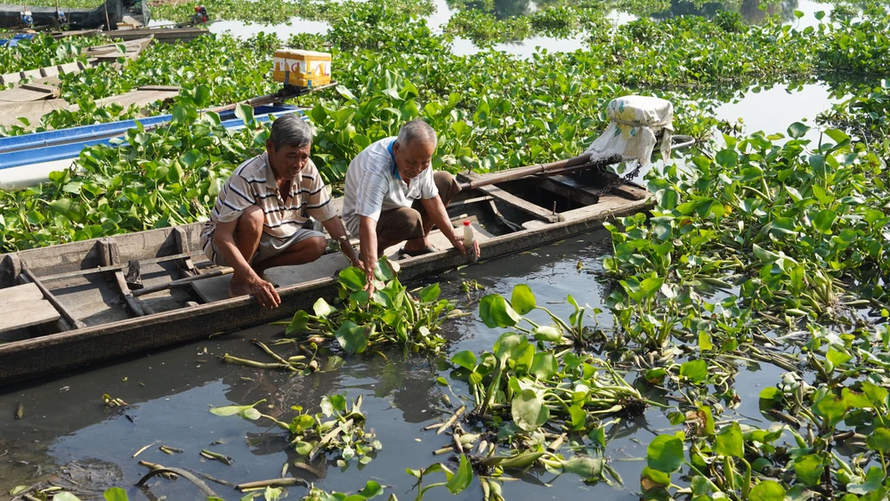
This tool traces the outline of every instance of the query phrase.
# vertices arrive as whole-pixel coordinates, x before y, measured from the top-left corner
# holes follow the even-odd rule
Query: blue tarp
[[[16,47],[21,40],[31,40],[37,35],[33,33],[23,33],[15,35],[12,39],[0,39],[0,47],[6,46],[11,47]]]

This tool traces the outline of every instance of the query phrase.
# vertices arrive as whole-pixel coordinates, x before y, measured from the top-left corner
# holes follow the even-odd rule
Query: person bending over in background
[[[461,187],[450,173],[441,171],[434,172],[430,165],[437,142],[436,134],[430,125],[419,119],[404,124],[396,137],[385,138],[370,145],[357,155],[347,169],[344,192],[343,218],[351,234],[359,236],[361,258],[364,263],[364,269],[370,283],[378,256],[388,247],[406,241],[402,254],[412,256],[435,252],[427,238],[433,226],[437,226],[446,238],[463,254],[473,253],[478,257],[479,252],[478,243],[466,250],[461,237],[456,235],[445,208]]]
[[[304,264],[318,259],[327,248],[324,234],[303,227],[310,216],[321,222],[332,238],[338,241],[355,266],[361,265],[352,247],[345,242],[346,232],[316,167],[310,158],[312,135],[309,125],[295,114],[288,114],[274,119],[265,152],[241,164],[224,183],[208,221],[202,231],[201,244],[208,258],[217,265],[233,267],[234,273],[229,288],[230,297],[253,293],[262,306],[272,308],[280,305],[280,298],[273,285],[263,276],[266,269],[279,266]]]

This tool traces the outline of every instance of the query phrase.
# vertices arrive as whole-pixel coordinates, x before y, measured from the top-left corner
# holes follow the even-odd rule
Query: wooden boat
[[[299,309],[309,308],[318,297],[335,297],[337,288],[336,274],[349,263],[340,253],[328,253],[312,264],[269,269],[267,275],[277,284],[282,304],[277,310],[262,309],[252,296],[227,298],[229,276],[208,261],[198,245],[202,223],[192,224],[16,252],[0,256],[0,385],[192,340],[290,316]],[[464,188],[447,209],[454,222],[473,220],[484,260],[540,246],[598,228],[606,220],[643,211],[651,206],[650,193],[637,185],[625,184],[614,187],[614,175],[593,169],[571,172],[579,166],[561,168],[536,177],[528,174],[544,172],[536,166],[483,175],[458,175]],[[400,259],[394,247],[385,253],[400,264],[403,281],[425,278],[465,263],[465,258],[457,253],[436,230],[430,238],[442,250],[423,256]]]
[[[38,124],[44,115],[56,109],[77,112],[80,108],[78,104],[71,104],[63,98],[54,98],[26,101],[0,101],[0,126],[8,126],[21,123],[19,119],[24,118],[33,125]],[[143,86],[127,93],[94,100],[97,107],[104,107],[116,103],[120,105],[125,109],[134,104],[139,109],[152,103],[169,101],[179,94],[180,87],[175,86]],[[40,86],[29,84],[24,84],[21,89],[27,91],[35,90],[42,91],[50,95],[57,95],[57,89],[46,86]]]
[[[67,26],[80,30],[94,29],[104,27],[114,28],[126,18],[135,20],[142,24],[149,24],[149,11],[142,0],[106,0],[103,4],[91,9],[65,9],[53,7],[24,7],[20,4],[0,4],[0,29],[39,28],[51,28]]]
[[[159,43],[184,43],[211,33],[207,28],[195,27],[145,27],[147,28],[129,29],[119,29],[112,32],[106,32],[105,35],[111,38],[119,38],[125,41],[137,39],[148,36],[152,36]]]

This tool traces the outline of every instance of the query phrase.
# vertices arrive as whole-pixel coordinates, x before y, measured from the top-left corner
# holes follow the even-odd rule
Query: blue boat
[[[15,35],[9,39],[0,38],[0,47],[14,47],[18,46],[19,42],[24,41],[29,41],[33,39],[36,35],[36,33],[21,33]]]
[[[172,121],[172,115],[168,114],[131,120],[127,120],[0,138],[0,189],[8,190],[19,189],[36,185],[47,180],[50,172],[63,170],[71,167],[84,148],[100,144],[110,144],[125,135],[128,130],[136,127],[137,121],[145,128],[156,128]],[[263,105],[254,108],[254,115],[259,122],[267,122],[270,116],[275,117],[291,113],[299,113],[305,121],[309,119],[299,107],[288,105]],[[236,117],[233,110],[220,112],[221,124],[228,129],[235,130],[245,127],[243,121]]]

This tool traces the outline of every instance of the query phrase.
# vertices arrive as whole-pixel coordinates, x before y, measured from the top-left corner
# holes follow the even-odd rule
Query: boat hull
[[[210,302],[158,313],[0,344],[0,385],[82,367],[89,364],[119,359],[138,353],[196,340],[291,316],[300,309],[309,309],[319,297],[336,298],[338,283],[333,273],[325,277],[280,287],[281,306],[274,310],[261,308],[253,297],[247,296]],[[13,285],[24,261],[41,274],[75,272],[106,264],[108,259],[102,257],[103,242],[114,241],[120,253],[118,262],[176,254],[175,241],[189,241],[194,249],[202,225],[194,224],[175,229],[170,228],[19,252],[3,256],[3,271],[0,275],[0,287]],[[645,195],[637,200],[606,194],[596,203],[564,211],[553,221],[531,220],[522,225],[522,229],[482,240],[480,246],[484,259],[491,259],[527,250],[601,228],[604,221],[644,211],[652,207],[651,198],[646,190],[637,189]],[[452,248],[419,257],[400,259],[401,278],[404,282],[429,277],[466,263],[465,258]],[[485,199],[476,192],[467,195]],[[342,268],[348,264],[341,256]]]

